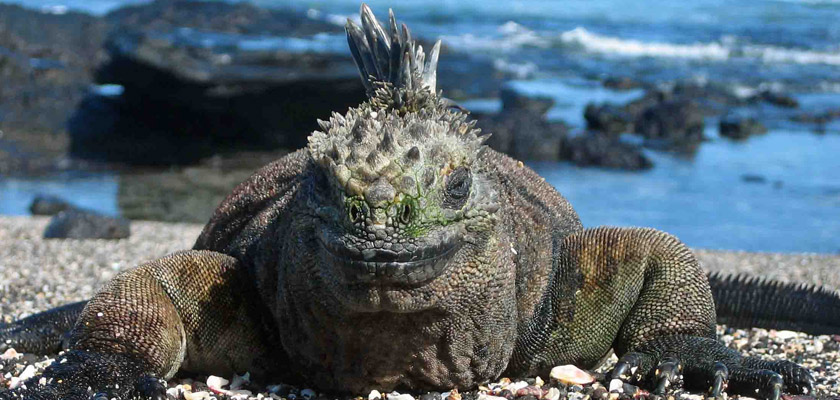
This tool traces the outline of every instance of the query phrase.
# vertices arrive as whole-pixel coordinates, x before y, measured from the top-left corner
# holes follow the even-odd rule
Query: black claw
[[[668,356],[662,359],[655,373],[657,386],[653,393],[657,394],[664,395],[670,387],[679,386],[680,374],[682,367],[681,362],[676,357]]]
[[[633,381],[638,380],[638,376],[634,377],[634,372],[640,365],[642,361],[642,358],[640,354],[631,352],[623,355],[614,368],[611,374],[611,379],[619,379],[623,381]]]
[[[710,388],[710,396],[716,399],[721,397],[722,393],[726,388],[729,378],[729,370],[724,364],[720,362],[716,362],[713,367],[714,369],[713,382]]]
[[[167,399],[165,383],[160,379],[147,375],[138,379],[136,386],[138,392],[142,398],[152,400],[165,400]]]

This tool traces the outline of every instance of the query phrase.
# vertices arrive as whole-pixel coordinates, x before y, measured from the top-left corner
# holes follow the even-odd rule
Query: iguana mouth
[[[361,249],[350,244],[338,237],[323,238],[319,240],[330,266],[337,269],[348,283],[364,283],[364,282],[401,285],[416,285],[424,283],[439,276],[460,247],[454,235],[448,235],[441,238],[437,243],[423,246],[416,246],[412,252],[405,248],[398,252],[389,249],[379,248],[373,248]]]

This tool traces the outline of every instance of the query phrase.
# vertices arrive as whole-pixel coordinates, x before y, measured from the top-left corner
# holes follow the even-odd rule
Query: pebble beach
[[[41,235],[49,219],[42,217],[0,217],[0,322],[7,322],[53,307],[91,297],[97,289],[120,271],[175,251],[191,247],[201,230],[201,225],[134,221],[130,238],[116,241],[90,240],[44,240]],[[743,353],[770,359],[786,359],[812,369],[817,382],[815,398],[840,398],[840,335],[813,336],[795,332],[759,329],[737,330],[720,326],[718,330],[721,340]],[[358,393],[362,399],[421,400],[491,400],[495,397],[524,400],[571,398],[581,400],[631,398],[635,393],[613,387],[603,379],[603,371],[609,368],[609,364],[593,374],[595,383],[577,384],[546,376],[517,381],[503,379],[471,391],[436,393]],[[695,250],[701,264],[706,270],[756,275],[785,281],[821,284],[835,289],[840,288],[840,255],[750,253]],[[256,399],[333,398],[310,389],[287,386],[280,382],[249,382],[247,377],[178,376],[170,381],[170,398],[192,400],[216,398]],[[7,351],[0,359],[0,390],[17,384],[20,380],[46,367],[52,358]],[[678,391],[673,394],[675,398],[701,399],[703,394]]]

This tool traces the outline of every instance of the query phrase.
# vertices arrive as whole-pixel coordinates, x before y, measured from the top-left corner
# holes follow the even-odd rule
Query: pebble
[[[250,374],[251,373],[247,372],[242,376],[238,375],[234,375],[234,376],[230,385],[230,389],[234,390],[238,389],[249,383],[250,383]]]
[[[771,330],[771,337],[774,337],[781,340],[789,340],[795,338],[800,335],[799,334],[799,333],[793,331],[785,330],[778,330],[780,331],[775,331],[775,336]]]
[[[222,389],[222,388],[230,383],[228,380],[220,377],[211,375],[207,379],[206,384],[209,388],[214,389]]]
[[[420,396],[420,400],[442,400],[441,394],[437,392],[430,392]]]
[[[565,384],[572,385],[582,385],[591,383],[595,381],[594,377],[590,374],[573,365],[564,365],[562,366],[557,366],[552,369],[550,373],[550,377]]]
[[[368,394],[367,399],[370,400],[377,400],[382,398],[382,396],[380,392],[376,390],[373,390]]]
[[[184,392],[183,395],[185,400],[200,400],[209,399],[210,397],[210,393],[206,391],[201,391],[199,392]]]
[[[14,348],[9,348],[1,355],[0,356],[0,360],[10,360],[17,359],[22,357],[22,355],[17,352]]]

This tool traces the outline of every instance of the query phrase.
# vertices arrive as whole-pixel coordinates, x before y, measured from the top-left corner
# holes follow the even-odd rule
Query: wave
[[[732,59],[745,59],[771,64],[791,63],[796,64],[819,64],[840,66],[840,50],[835,52],[781,47],[770,45],[759,45],[743,43],[731,36],[727,36],[718,41],[689,43],[688,44],[637,40],[599,34],[580,27],[558,34],[533,31],[513,22],[508,22],[499,26],[495,35],[481,36],[470,33],[459,35],[447,35],[440,37],[447,45],[460,50],[470,52],[482,51],[508,53],[527,47],[547,48],[556,47],[612,56],[639,58],[643,57],[660,58],[674,58],[713,61],[726,61]]]
[[[719,43],[671,44],[673,43],[650,42],[606,36],[590,32],[581,26],[560,35],[560,40],[566,44],[580,47],[591,52],[637,57],[669,57],[699,59],[726,60],[730,55],[730,49]]]
[[[742,45],[730,37],[718,42],[685,44],[676,44],[664,42],[647,42],[601,35],[590,32],[584,28],[579,27],[561,34],[560,39],[564,44],[578,46],[587,51],[600,53],[634,57],[659,57],[716,60],[726,60],[736,58],[754,59],[766,63],[822,64],[833,65],[840,65],[840,52],[824,52],[811,50],[786,48],[768,45]]]

